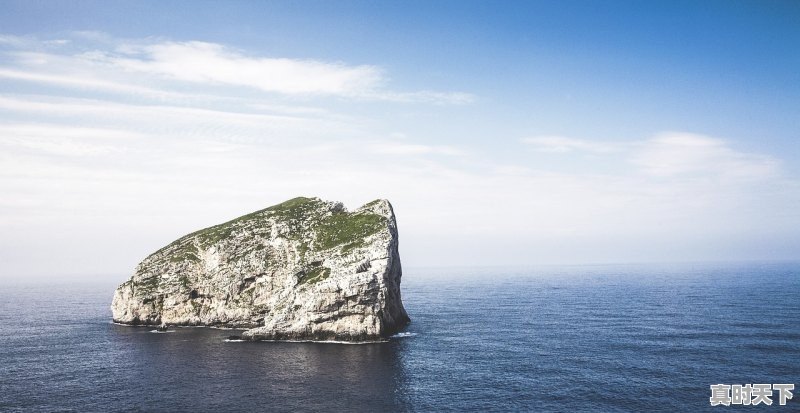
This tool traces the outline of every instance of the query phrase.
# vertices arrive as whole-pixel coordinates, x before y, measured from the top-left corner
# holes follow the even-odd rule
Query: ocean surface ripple
[[[403,281],[403,298],[413,324],[384,343],[354,345],[272,342],[226,342],[225,338],[238,332],[204,328],[173,328],[169,334],[151,334],[152,327],[127,327],[109,323],[112,284],[78,285],[0,285],[0,412],[74,412],[365,411],[569,411],[574,412],[719,411],[709,405],[709,384],[794,383],[800,390],[800,264],[766,264],[650,266],[581,266],[528,269],[488,268],[406,269]],[[780,411],[800,410],[799,389],[787,407],[771,406]]]

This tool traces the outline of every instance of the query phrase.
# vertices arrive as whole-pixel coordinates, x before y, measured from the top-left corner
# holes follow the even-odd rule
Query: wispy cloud
[[[23,70],[4,69],[0,68],[0,78],[2,78],[67,87],[72,88],[104,91],[118,93],[133,95],[144,95],[158,98],[181,97],[183,94],[148,87],[144,87],[136,84],[105,80],[88,75],[60,74],[30,72]]]
[[[564,153],[575,151],[580,151],[600,153],[604,153],[613,152],[619,149],[619,145],[614,143],[600,142],[582,139],[578,139],[560,136],[538,136],[534,137],[528,137],[521,139],[522,143],[529,145],[534,149],[541,152]]]
[[[462,151],[452,146],[444,145],[431,145],[415,144],[392,142],[382,142],[373,144],[369,147],[374,153],[397,155],[416,155],[435,154],[452,156],[462,154]]]
[[[613,156],[618,160],[622,160],[634,167],[633,171],[654,177],[669,178],[681,178],[701,175],[705,178],[764,179],[776,176],[780,165],[779,159],[766,155],[736,151],[727,140],[683,132],[662,132],[651,138],[623,141],[604,141],[570,138],[558,136],[545,136],[522,138],[521,142],[542,153],[567,154],[591,153],[601,155]]]
[[[469,104],[476,101],[476,96],[470,93],[458,92],[442,92],[428,91],[406,92],[401,92],[379,91],[367,92],[360,96],[367,98],[372,98],[378,100],[406,103],[412,103],[416,102],[423,103],[429,103],[441,105],[449,104],[460,105]]]
[[[4,152],[20,151],[30,154],[78,157],[104,155],[122,150],[124,146],[132,140],[141,138],[141,135],[128,131],[123,130],[77,127],[69,127],[64,125],[26,124],[12,124],[8,125],[0,124],[0,148]]]
[[[663,177],[671,177],[702,174],[707,177],[711,174],[728,178],[747,179],[761,179],[775,176],[778,171],[779,161],[772,157],[766,155],[747,153],[735,150],[724,140],[696,134],[670,132],[661,134],[642,143],[634,153],[631,161],[649,175]]]
[[[229,49],[219,44],[195,41],[191,42],[168,42],[137,47],[129,46],[123,48],[127,53],[120,57],[103,55],[93,56],[99,63],[110,63],[124,70],[142,72],[164,76],[181,81],[203,83],[214,83],[252,87],[263,91],[287,94],[324,94],[348,96],[358,96],[372,91],[380,87],[384,77],[380,68],[369,65],[350,65],[317,61],[282,58],[253,57]]]
[[[289,96],[332,96],[354,99],[443,104],[463,104],[475,101],[471,93],[428,90],[401,91],[392,89],[384,68],[373,65],[356,65],[339,62],[255,55],[216,43],[195,41],[179,42],[171,41],[119,40],[103,36],[100,49],[92,48],[97,37],[76,36],[74,41],[59,39],[55,41],[5,36],[0,38],[0,43],[11,49],[7,54],[12,59],[11,66],[0,67],[0,77],[79,88],[89,88],[117,93],[145,94],[159,96],[182,93],[174,82],[212,87],[219,86],[236,87]],[[158,79],[162,80],[156,88],[144,84],[151,84]]]

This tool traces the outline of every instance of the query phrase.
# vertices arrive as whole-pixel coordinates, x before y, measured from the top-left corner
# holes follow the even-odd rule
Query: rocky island
[[[341,203],[300,197],[182,237],[148,256],[137,266],[134,275],[115,290],[111,308],[113,320],[120,324],[140,325],[218,326],[248,329],[241,336],[248,340],[299,340],[372,341],[385,339],[410,322],[401,300],[400,285],[402,272],[398,250],[397,225],[391,204],[385,200],[374,200],[349,213]]]

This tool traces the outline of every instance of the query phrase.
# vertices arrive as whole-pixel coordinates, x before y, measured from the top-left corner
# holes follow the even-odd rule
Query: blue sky
[[[406,265],[520,265],[658,261],[795,259],[800,246],[800,120],[800,6],[793,1],[546,2],[54,2],[0,2],[0,233],[2,277],[127,273],[146,254],[182,234],[302,194],[343,201],[351,207],[381,196],[393,201],[401,227],[401,249]]]

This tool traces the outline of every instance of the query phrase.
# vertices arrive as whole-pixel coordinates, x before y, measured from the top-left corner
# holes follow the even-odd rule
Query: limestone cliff
[[[349,213],[341,203],[328,202],[315,198],[296,198],[285,202],[185,236],[150,255],[138,265],[133,276],[115,290],[111,308],[114,322],[137,325],[200,325],[250,328],[242,337],[255,340],[334,340],[357,341],[378,340],[394,333],[409,322],[400,294],[401,266],[398,251],[398,234],[392,206],[385,200],[375,200]]]

